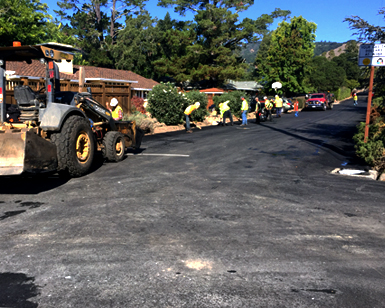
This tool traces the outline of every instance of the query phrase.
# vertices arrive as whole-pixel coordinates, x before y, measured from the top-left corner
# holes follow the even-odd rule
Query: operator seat
[[[17,100],[18,107],[21,113],[19,117],[21,121],[37,121],[39,114],[39,102],[36,93],[28,86],[21,85],[23,86],[16,86],[14,89],[14,95],[16,102]]]

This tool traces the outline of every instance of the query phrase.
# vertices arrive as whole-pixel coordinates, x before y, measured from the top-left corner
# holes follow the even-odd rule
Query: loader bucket
[[[57,166],[57,154],[55,145],[31,131],[13,130],[0,131],[0,176],[9,175],[18,175],[24,172],[37,173],[52,171],[56,170]]]

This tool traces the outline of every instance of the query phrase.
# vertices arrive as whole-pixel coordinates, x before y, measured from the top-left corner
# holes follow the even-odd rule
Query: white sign
[[[360,45],[359,54],[358,65],[361,66],[385,66],[385,44],[362,44]]]

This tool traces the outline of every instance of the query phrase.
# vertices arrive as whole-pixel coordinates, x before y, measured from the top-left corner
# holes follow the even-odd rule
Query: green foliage
[[[357,155],[365,160],[365,162],[374,167],[378,170],[385,171],[385,128],[384,119],[381,117],[375,121],[377,122],[369,125],[369,134],[368,139],[366,144],[364,141],[365,123],[361,122],[357,127],[359,132],[353,138],[356,143],[355,147]]]
[[[153,88],[149,96],[148,101],[148,106],[147,111],[160,122],[164,123],[167,125],[175,125],[182,124],[184,120],[184,111],[187,106],[191,104],[190,100],[189,100],[185,94],[179,93],[177,88],[173,84],[169,83],[161,83]]]
[[[112,3],[104,0],[100,1],[92,0],[59,0],[57,3],[60,9],[54,12],[59,15],[61,19],[69,21],[71,32],[68,34],[74,36],[78,39],[77,47],[80,47],[84,52],[84,58],[90,65],[113,68],[114,64],[112,56],[112,47],[115,43],[117,38],[117,33],[122,29],[122,25],[117,21],[121,18],[132,14],[141,9],[143,5],[143,0],[113,0]]]
[[[306,102],[305,98],[301,97],[299,97],[298,99],[297,97],[298,103],[298,108],[301,109],[305,107],[305,100]]]
[[[207,94],[199,92],[200,91],[191,91],[184,94],[187,96],[187,97],[191,104],[196,102],[200,102],[200,107],[194,111],[191,115],[191,120],[195,122],[203,122],[204,120],[208,115],[207,107],[208,101]]]
[[[124,114],[123,119],[123,121],[135,121],[138,128],[139,127],[145,133],[154,133],[155,125],[156,127],[156,122],[154,119],[150,119],[147,115],[143,114],[138,111],[136,111],[129,115],[128,114]]]
[[[48,36],[47,24],[50,17],[47,12],[48,7],[46,3],[42,3],[38,0],[0,0],[0,38],[1,36],[0,46],[12,46],[12,41],[20,41],[22,45],[32,45],[45,42],[47,40]]]
[[[306,83],[317,92],[321,92],[334,91],[344,84],[346,76],[344,69],[340,67],[333,61],[331,61],[324,57],[318,56],[311,59],[307,72]]]
[[[242,113],[241,109],[242,103],[241,96],[245,97],[248,101],[250,105],[251,101],[251,100],[247,98],[247,96],[245,92],[241,91],[231,91],[233,92],[228,92],[223,94],[219,96],[217,95],[213,98],[215,106],[216,111],[219,112],[219,104],[228,100],[230,101],[228,105],[230,108],[231,113],[237,117],[240,118]]]
[[[290,12],[277,9],[269,15],[265,14],[254,20],[246,18],[240,22],[238,12],[246,10],[253,4],[253,0],[206,1],[196,0],[191,1],[179,0],[159,0],[159,5],[165,7],[174,6],[174,11],[184,15],[188,10],[194,13],[194,22],[188,31],[176,32],[174,26],[174,33],[181,44],[172,40],[172,46],[182,46],[179,57],[173,57],[173,54],[163,56],[161,60],[155,62],[158,71],[173,77],[183,87],[182,81],[188,80],[192,83],[205,82],[205,87],[221,86],[226,80],[231,79],[235,80],[242,77],[247,66],[240,57],[240,50],[244,43],[254,41],[262,34],[266,33],[268,23],[273,22],[275,18],[287,16]],[[187,38],[191,39],[189,43]]]
[[[112,48],[112,55],[115,60],[115,68],[134,71],[136,73],[147,78],[155,78],[156,76],[152,63],[156,58],[157,54],[157,48],[158,34],[153,24],[154,22],[151,17],[147,12],[144,12],[135,18],[129,15],[126,19],[126,27],[118,33],[116,44]]]
[[[271,93],[275,90],[271,89],[271,84],[278,81],[282,83],[282,90],[279,91],[279,94],[286,94],[286,96],[292,96],[296,93],[306,92],[306,88],[304,84],[306,70],[309,62],[314,53],[314,48],[315,32],[317,27],[315,23],[309,22],[301,16],[299,17],[293,17],[289,23],[285,21],[281,22],[276,30],[272,32],[271,40],[265,58],[262,52],[262,44],[256,60],[259,73],[263,78],[265,82],[265,89],[266,93]]]
[[[345,87],[341,87],[341,88],[334,92],[335,96],[335,97],[338,101],[341,100],[342,100],[351,96],[351,89]]]

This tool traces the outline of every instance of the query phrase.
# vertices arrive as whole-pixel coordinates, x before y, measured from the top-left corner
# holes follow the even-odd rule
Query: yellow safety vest
[[[248,103],[246,99],[244,99],[242,103],[242,108],[241,109],[242,111],[247,110],[248,110]]]
[[[277,98],[276,100],[275,98],[275,103],[277,108],[281,108],[283,105],[283,100],[281,98]]]
[[[194,105],[196,104],[194,104],[189,106],[185,109],[184,114],[189,115],[195,110],[198,108]]]
[[[112,117],[115,119],[119,118],[119,112],[120,110],[123,115],[123,111],[121,107],[119,106],[117,106],[112,112]]]
[[[270,110],[271,108],[272,110],[273,105],[271,101],[267,101],[265,104],[266,109]]]

